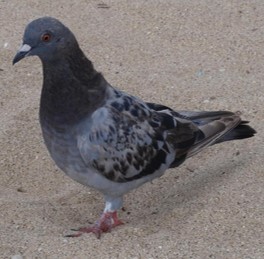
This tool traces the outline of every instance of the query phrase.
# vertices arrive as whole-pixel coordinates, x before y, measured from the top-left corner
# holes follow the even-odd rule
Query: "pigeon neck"
[[[71,53],[66,57],[65,57],[55,64],[52,64],[43,62],[43,68],[44,80],[41,98],[40,113],[40,117],[41,121],[48,121],[48,123],[52,123],[57,125],[74,124],[87,116],[104,103],[107,87],[107,83],[102,75],[94,69],[91,61],[86,58],[80,49],[79,50]]]

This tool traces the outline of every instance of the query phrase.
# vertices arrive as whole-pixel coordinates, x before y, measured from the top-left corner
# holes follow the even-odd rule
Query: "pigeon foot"
[[[117,215],[117,211],[113,211],[115,212],[104,212],[98,221],[93,225],[89,227],[84,227],[77,229],[72,229],[73,231],[77,231],[77,233],[75,234],[66,235],[66,237],[78,237],[85,233],[94,233],[99,240],[100,238],[102,233],[106,232],[110,232],[114,227],[124,224],[121,220],[119,220]]]

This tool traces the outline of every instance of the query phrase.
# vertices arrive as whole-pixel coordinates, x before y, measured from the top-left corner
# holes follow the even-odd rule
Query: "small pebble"
[[[204,71],[202,70],[200,70],[196,72],[196,74],[199,78],[200,77],[204,76]]]
[[[22,188],[22,187],[18,187],[17,190],[18,192],[22,192],[23,193],[27,191]]]

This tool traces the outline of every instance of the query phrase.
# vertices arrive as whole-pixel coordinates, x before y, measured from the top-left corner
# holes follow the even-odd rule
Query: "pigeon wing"
[[[159,126],[159,121],[155,121],[150,118],[151,114],[148,108],[138,103],[136,99],[127,96],[110,102],[94,112],[89,120],[83,123],[82,128],[83,134],[79,134],[78,141],[78,147],[81,155],[87,166],[91,166],[108,179],[113,181],[120,182],[131,181],[156,172],[162,165],[164,166],[172,160],[170,157],[171,155],[166,147],[162,133],[157,131],[151,124],[152,120]]]
[[[172,162],[178,165],[184,161],[187,151],[195,141],[198,130],[191,121],[183,120],[173,115],[170,110],[165,109],[158,111],[154,110],[142,101],[134,97],[123,95],[120,98],[113,100],[95,111],[90,118],[81,125],[82,130],[78,137],[78,147],[81,155],[87,166],[91,166],[108,179],[117,182],[123,182],[135,180],[151,174],[162,174],[166,169],[170,167]]]
[[[91,117],[81,124],[82,134],[78,134],[78,147],[81,155],[86,164],[96,170],[110,180],[118,182],[125,182],[135,180],[150,175],[161,175],[167,168],[179,166],[185,159],[203,150],[204,148],[217,142],[219,138],[234,128],[240,121],[239,117],[231,113],[227,113],[223,112],[207,114],[201,114],[194,112],[177,112],[165,106],[151,103],[145,103],[135,97],[129,96],[123,93],[119,93],[116,98],[107,101],[105,105],[94,112]]]

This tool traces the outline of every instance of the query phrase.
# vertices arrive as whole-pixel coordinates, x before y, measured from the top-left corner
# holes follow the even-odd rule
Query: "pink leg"
[[[95,224],[90,227],[79,228],[79,229],[73,231],[78,231],[78,233],[65,236],[68,237],[78,237],[82,235],[84,233],[94,233],[98,239],[99,239],[102,233],[105,232],[110,232],[112,228],[113,228],[122,224],[124,224],[123,222],[119,220],[117,215],[117,211],[112,211],[114,212],[104,212],[100,218]]]

